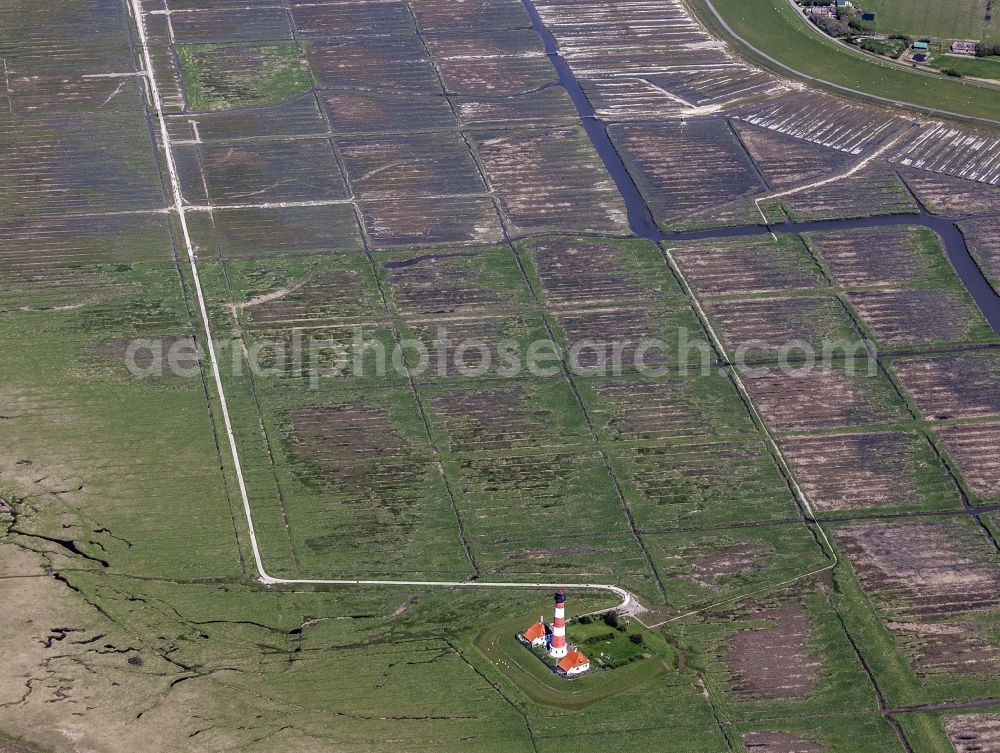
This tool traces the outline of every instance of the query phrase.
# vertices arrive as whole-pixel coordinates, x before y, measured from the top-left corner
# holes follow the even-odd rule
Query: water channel
[[[607,124],[601,120],[560,51],[555,38],[545,25],[531,0],[522,0],[535,30],[542,38],[545,50],[556,71],[561,84],[569,94],[586,132],[623,199],[631,232],[641,238],[667,243],[713,238],[727,238],[776,233],[794,233],[871,228],[895,225],[916,225],[929,228],[939,235],[949,258],[960,279],[994,331],[1000,335],[1000,296],[990,284],[970,252],[965,238],[956,224],[959,219],[932,215],[921,208],[915,213],[847,219],[779,223],[772,225],[751,225],[666,233],[657,225],[647,204],[608,135]]]

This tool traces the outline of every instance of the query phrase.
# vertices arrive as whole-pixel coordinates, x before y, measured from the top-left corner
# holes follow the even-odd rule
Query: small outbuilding
[[[913,49],[925,52],[929,50],[929,43],[924,41],[917,41],[912,44]]]
[[[542,646],[547,646],[551,632],[549,626],[545,624],[541,616],[538,622],[534,623],[520,635],[521,639],[533,647]]]
[[[574,646],[573,646],[558,664],[559,669],[567,676],[571,676],[584,673],[590,669],[590,663],[588,658]]]
[[[864,11],[862,14],[862,20],[868,22],[874,22],[876,19],[876,13],[868,11]]]
[[[977,44],[975,41],[963,40],[957,40],[951,46],[951,51],[957,54],[974,55],[976,54]]]

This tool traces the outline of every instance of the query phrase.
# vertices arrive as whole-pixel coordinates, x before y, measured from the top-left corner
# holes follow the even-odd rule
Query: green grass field
[[[932,64],[936,69],[956,71],[963,76],[996,80],[1000,80],[1000,58],[993,57],[989,58],[976,58],[945,55],[934,58]]]
[[[283,41],[272,44],[203,44],[179,45],[177,53],[182,72],[188,105],[195,110],[211,110],[280,101],[309,89],[313,82],[301,47],[293,42]]]
[[[950,39],[1000,39],[1000,27],[986,20],[988,0],[869,0],[861,4],[865,9],[875,12],[878,30],[888,33],[899,32],[915,36],[925,35]]]
[[[910,71],[892,63],[877,60],[864,53],[847,49],[826,37],[795,12],[784,0],[711,0],[711,4],[735,33],[749,44],[792,70],[823,82],[919,107],[951,112],[972,117],[1000,121],[1000,97],[982,86],[969,82]],[[724,37],[732,37],[721,26],[709,7],[709,0],[693,0],[691,6],[706,25]],[[743,45],[737,46],[754,61],[773,69],[776,64],[762,59]]]

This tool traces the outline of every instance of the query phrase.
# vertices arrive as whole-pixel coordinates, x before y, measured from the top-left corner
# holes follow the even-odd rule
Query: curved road
[[[269,574],[264,564],[258,542],[241,462],[233,430],[215,350],[208,312],[199,272],[195,248],[191,239],[186,215],[190,208],[184,203],[172,142],[168,130],[149,46],[145,17],[140,0],[128,0],[135,23],[151,99],[156,112],[171,188],[173,203],[170,209],[177,214],[191,270],[213,376],[247,523],[255,567],[259,581],[265,585],[403,586],[463,588],[499,588],[538,589],[564,587],[579,590],[599,591],[613,594],[621,600],[617,609],[627,612],[639,609],[638,601],[626,590],[613,584],[551,582],[493,582],[350,579],[297,579],[276,577]]]

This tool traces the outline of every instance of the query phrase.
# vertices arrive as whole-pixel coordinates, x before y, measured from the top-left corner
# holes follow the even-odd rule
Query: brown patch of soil
[[[361,201],[361,207],[365,225],[375,247],[380,249],[401,246],[432,246],[451,243],[486,244],[498,242],[502,236],[495,204],[491,197],[470,196],[452,196],[444,200],[435,197],[409,196],[373,201]]]
[[[893,432],[832,434],[784,437],[780,441],[781,447],[803,489],[819,511],[835,511],[874,507],[878,508],[910,504],[921,491],[916,484],[915,471],[924,469],[926,461],[921,459],[932,451],[926,441],[915,433]],[[956,492],[939,463],[936,468],[941,481],[942,491],[954,497],[956,506],[960,503]]]
[[[1000,415],[1000,356],[992,354],[971,354],[924,359],[894,361],[892,367],[907,390],[913,397],[923,415],[929,419],[972,418]]]
[[[875,600],[888,626],[897,634],[902,645],[913,658],[914,667],[919,673],[998,674],[1000,649],[978,625],[962,622],[960,618],[977,616],[1000,605],[1000,570],[991,559],[989,544],[975,528],[960,521],[946,520],[929,522],[888,524],[872,523],[850,525],[835,531],[836,542],[853,565],[864,588]]]
[[[977,182],[919,170],[906,170],[902,172],[905,181],[922,202],[934,213],[957,216],[977,215],[1000,211],[1000,189]]]
[[[624,248],[614,244],[560,238],[532,242],[527,245],[542,285],[546,301],[550,306],[578,306],[583,302],[594,304],[616,304],[624,300],[655,299],[665,294],[662,287],[653,285],[644,271],[630,269],[628,255]]]
[[[742,542],[725,548],[699,559],[694,562],[689,573],[677,576],[706,588],[716,588],[716,581],[721,578],[751,572],[764,553],[761,545],[753,542]]]
[[[955,461],[971,490],[982,498],[991,499],[1000,498],[1000,453],[997,448],[1000,447],[1000,421],[980,424],[963,424],[936,427],[935,431],[941,438],[947,451]]]
[[[933,274],[935,270],[928,257],[916,251],[914,247],[921,233],[920,229],[904,226],[816,233],[808,236],[809,243],[823,258],[836,281],[843,287],[903,284]]]
[[[1000,714],[964,714],[946,718],[944,722],[945,729],[956,753],[1000,753]]]
[[[360,136],[338,141],[350,182],[359,198],[373,200],[390,199],[405,196],[433,196],[441,194],[465,194],[483,192],[485,188],[463,138],[454,134],[440,133],[403,136]]]
[[[394,303],[406,316],[448,314],[489,308],[494,311],[512,303],[499,281],[493,279],[489,272],[468,263],[471,258],[484,256],[485,252],[469,252],[423,254],[409,258],[393,259],[382,266],[387,269]]]
[[[991,218],[975,220],[961,223],[961,228],[975,257],[982,267],[985,274],[992,281],[995,288],[1000,288],[1000,216]]]
[[[799,242],[776,245],[766,236],[761,238],[740,239],[739,243],[715,240],[703,241],[687,245],[675,252],[675,257],[685,276],[700,295],[723,295],[752,294],[797,289],[810,289],[825,286],[819,268],[811,261],[806,250]]]
[[[735,677],[735,693],[757,699],[768,700],[804,698],[815,688],[821,663],[810,648],[811,628],[808,620],[796,604],[784,603],[778,607],[758,610],[748,615],[749,620],[766,620],[772,623],[772,627],[745,630],[738,633],[730,639],[730,650],[723,659],[729,671]]]
[[[448,449],[453,452],[493,451],[524,447],[538,448],[547,445],[559,446],[567,441],[558,431],[559,415],[538,401],[522,386],[512,385],[492,388],[459,388],[427,396],[427,404],[437,416],[448,437]]]
[[[782,352],[785,347],[792,358],[801,355],[801,349],[792,348],[791,343],[800,342],[811,344],[817,352],[821,352],[824,344],[840,338],[848,339],[853,333],[853,328],[841,304],[831,296],[796,296],[783,298],[755,298],[743,300],[714,300],[706,302],[707,312],[716,324],[729,353],[743,352],[748,361]]]
[[[995,676],[1000,673],[1000,649],[989,644],[981,637],[968,628],[963,627],[958,635],[932,635],[924,637],[913,646],[919,654],[914,666],[919,674],[924,675],[944,672],[976,675]]]
[[[911,213],[917,211],[917,206],[893,171],[876,162],[854,174],[832,182],[801,191],[779,200],[787,206],[792,218],[798,220],[814,220],[847,217],[861,217],[877,214],[887,215]]]
[[[836,150],[813,144],[778,133],[733,120],[732,125],[739,135],[746,148],[773,189],[782,189],[823,177],[845,167],[851,160],[851,156]]]
[[[866,376],[865,364],[862,360],[857,367],[859,373],[851,375],[841,370],[818,368],[785,372],[777,371],[757,376],[747,373],[744,381],[766,421],[779,431],[842,427],[887,422],[900,416],[901,412],[893,402],[888,387],[880,376]]]
[[[859,291],[848,292],[847,296],[878,342],[884,345],[908,345],[932,342],[962,341],[976,324],[985,326],[985,321],[973,301],[962,292],[934,289],[897,289],[895,290]]]
[[[827,747],[814,742],[800,739],[781,731],[764,731],[760,732],[743,733],[742,739],[748,753],[822,753]]]
[[[1000,570],[990,560],[987,543],[975,529],[957,520],[908,523],[869,523],[849,525],[835,531],[836,539],[853,564],[866,590],[879,596],[886,610],[897,614],[925,618],[959,615],[1000,605]]]
[[[478,151],[491,185],[498,194],[501,204],[514,226],[523,231],[562,228],[577,231],[621,233],[627,229],[626,211],[616,187],[585,133],[580,128],[556,128],[542,131],[504,131],[479,133]]]
[[[718,205],[764,192],[766,188],[736,136],[724,120],[709,119],[699,122],[696,128],[683,121],[612,125],[609,134],[650,207],[655,219],[661,222],[675,220],[697,213],[713,205]]]

